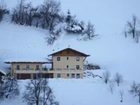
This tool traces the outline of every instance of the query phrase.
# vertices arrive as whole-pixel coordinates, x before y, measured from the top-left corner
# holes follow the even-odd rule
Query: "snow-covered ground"
[[[120,88],[115,85],[113,93],[111,93],[108,85],[104,84],[101,80],[87,79],[82,79],[84,80],[78,79],[71,79],[67,80],[63,79],[50,79],[49,85],[53,88],[54,95],[56,96],[56,100],[59,101],[60,105],[94,105],[92,104],[101,105],[139,105],[137,99],[137,98],[132,97],[129,93],[127,89],[129,88],[129,85],[127,84],[121,84]],[[25,105],[27,104],[23,102],[22,95],[19,95],[21,96],[14,99],[10,100],[3,101],[5,102],[0,103],[0,105],[14,105],[16,104]],[[22,94],[24,91],[24,86],[26,85],[27,81],[19,81],[21,87],[20,89]],[[120,99],[120,91],[123,91],[123,101],[121,104]]]
[[[6,22],[0,22],[0,50],[1,58],[5,61],[39,61],[46,60],[48,54],[61,49],[68,47],[81,51],[90,55],[87,59],[88,62],[100,65],[103,70],[107,70],[111,72],[112,78],[117,71],[122,75],[125,81],[119,89],[116,85],[113,95],[109,92],[108,87],[99,80],[90,79],[76,80],[70,80],[56,79],[50,80],[50,85],[52,86],[57,99],[61,105],[94,105],[92,104],[101,105],[121,105],[119,104],[126,105],[137,105],[138,102],[128,93],[128,91],[133,80],[140,82],[140,44],[136,44],[131,38],[125,39],[123,35],[124,26],[126,23],[126,21],[131,19],[131,15],[134,14],[140,18],[139,10],[139,6],[140,2],[139,0],[111,0],[107,1],[95,0],[61,0],[62,9],[65,13],[69,8],[72,13],[77,15],[78,18],[85,21],[90,21],[94,23],[96,28],[96,32],[100,35],[90,41],[79,41],[80,36],[68,35],[67,36],[64,32],[61,36],[52,46],[47,46],[45,39],[48,33],[46,30],[39,29],[31,27],[20,26]],[[18,0],[4,0],[7,4],[7,8],[12,9],[16,5]],[[9,101],[5,103],[2,103],[2,105],[10,105],[21,102],[20,105],[26,105],[20,101],[19,101],[21,97],[19,97],[19,100]],[[124,89],[124,102],[122,103],[118,102],[120,101],[119,90]],[[37,0],[35,1],[31,0],[28,1],[32,1],[35,6],[41,3],[44,0]],[[20,81],[21,86],[26,83],[24,81]]]

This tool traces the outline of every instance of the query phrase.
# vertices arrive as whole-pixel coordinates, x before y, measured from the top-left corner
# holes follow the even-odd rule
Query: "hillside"
[[[118,1],[110,0],[107,2],[99,0],[82,0],[84,1],[77,0],[76,2],[73,0],[61,0],[62,9],[65,13],[69,8],[73,14],[76,14],[77,18],[86,21],[90,21],[94,23],[96,27],[96,31],[99,35],[92,40],[88,41],[83,41],[79,40],[81,36],[75,35],[67,35],[64,31],[58,40],[52,45],[48,46],[45,39],[48,34],[48,31],[41,29],[32,27],[22,26],[3,21],[0,24],[0,53],[2,61],[42,61],[46,60],[48,54],[68,47],[84,52],[90,55],[87,59],[88,62],[100,65],[102,69],[98,72],[111,71],[111,79],[118,71],[122,76],[123,74],[124,82],[121,87],[115,87],[115,91],[113,95],[109,92],[108,86],[105,85],[101,80],[89,78],[90,79],[84,78],[83,80],[79,80],[71,79],[73,80],[54,79],[50,80],[50,84],[53,89],[57,99],[60,103],[60,105],[93,105],[94,102],[97,105],[138,105],[137,98],[133,98],[128,92],[130,85],[134,80],[140,83],[140,62],[140,43],[137,44],[130,38],[125,39],[123,34],[124,26],[126,23],[126,21],[130,19],[132,14],[136,14],[140,18],[139,10],[139,0],[130,1],[132,0],[125,1],[117,0]],[[5,0],[8,8],[12,9],[16,5],[18,0],[14,0],[11,3],[10,0]],[[5,102],[1,103],[1,105],[11,105],[16,103],[20,103],[20,105],[26,105],[20,101],[21,97],[19,97],[19,100],[15,100],[10,104],[10,101]],[[120,98],[119,93],[120,89],[124,91],[124,102],[120,104]],[[41,1],[34,1],[30,0],[35,6],[43,2]],[[20,81],[21,87],[27,82],[24,81]]]

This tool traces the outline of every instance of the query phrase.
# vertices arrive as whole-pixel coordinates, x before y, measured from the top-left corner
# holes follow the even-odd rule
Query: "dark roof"
[[[13,64],[17,63],[15,64],[20,63],[27,63],[30,64],[28,63],[33,64],[39,64],[37,63],[44,64],[49,62],[45,62],[33,61],[12,61],[10,62],[5,62],[5,63],[9,64]]]
[[[51,54],[48,56],[54,56],[54,55],[62,52],[63,51],[67,51],[67,50],[75,52],[81,55],[81,56],[85,56],[86,57],[91,55],[88,55],[79,51],[76,50],[71,48],[67,48],[62,50],[61,50]]]

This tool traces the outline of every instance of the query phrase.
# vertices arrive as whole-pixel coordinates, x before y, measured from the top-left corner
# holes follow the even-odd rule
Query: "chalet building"
[[[19,79],[34,79],[39,77],[46,78],[83,78],[84,67],[83,67],[85,59],[90,55],[88,55],[70,48],[67,48],[60,51],[50,54],[51,60],[48,62],[7,62],[5,63],[12,65],[10,66],[11,71],[11,75],[16,78]],[[51,68],[48,68],[47,64],[51,64]]]
[[[51,54],[49,56],[53,57],[52,58],[52,68],[54,72],[53,74],[54,78],[83,78],[84,67],[83,69],[84,62],[87,56],[88,57],[89,55],[83,53],[70,48],[68,48]]]

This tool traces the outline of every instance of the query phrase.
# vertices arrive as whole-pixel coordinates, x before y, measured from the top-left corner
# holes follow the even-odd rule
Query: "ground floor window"
[[[57,75],[57,78],[61,78],[61,74],[59,72]]]
[[[67,78],[68,77],[71,75],[67,74]]]
[[[43,78],[43,74],[41,73],[36,73],[34,74],[33,75],[33,79],[42,78]]]
[[[75,74],[72,73],[71,76],[73,78],[75,78]]]
[[[31,74],[17,74],[17,79],[31,79]]]
[[[76,74],[76,78],[80,78],[80,74]]]
[[[78,65],[76,65],[76,69],[79,70],[80,68],[80,66]]]

